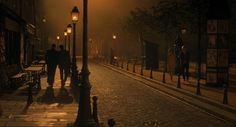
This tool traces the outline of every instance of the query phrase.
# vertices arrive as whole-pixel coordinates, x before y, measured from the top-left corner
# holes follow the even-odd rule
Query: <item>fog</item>
[[[121,30],[122,24],[122,20],[129,15],[129,12],[137,7],[142,8],[149,7],[159,0],[88,0],[89,10],[88,8],[89,18],[89,37],[95,41],[103,41],[107,43],[111,40],[113,33],[120,34],[116,32]],[[39,4],[42,17],[45,17],[47,21],[44,25],[47,33],[52,40],[56,39],[56,35],[63,36],[63,32],[68,24],[71,23],[70,13],[73,7],[76,6],[80,9],[80,18],[77,24],[77,38],[79,47],[81,47],[82,27],[83,9],[82,4],[83,6],[83,0],[41,0]]]

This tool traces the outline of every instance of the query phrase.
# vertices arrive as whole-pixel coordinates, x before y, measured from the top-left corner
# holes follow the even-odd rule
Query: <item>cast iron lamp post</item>
[[[66,51],[67,47],[66,49],[66,42],[68,34],[66,29],[64,32],[64,47]]]
[[[91,111],[90,93],[91,87],[89,80],[89,75],[90,73],[88,67],[88,17],[87,12],[88,4],[88,0],[84,0],[83,3],[83,41],[83,45],[82,68],[81,72],[82,76],[80,90],[78,114],[76,120],[74,127],[94,127],[98,126],[95,122],[92,116]]]
[[[46,36],[45,31],[46,33],[45,28],[45,24],[47,21],[45,17],[43,17],[42,20],[43,25],[42,30],[43,28],[42,32],[44,33],[42,34],[43,38],[42,36],[43,44],[41,44],[43,49],[46,49]]]
[[[59,43],[60,37],[58,34],[56,38],[57,38],[57,44],[58,42],[57,47],[59,47]]]
[[[68,41],[68,48],[69,54],[71,54],[70,47],[71,49],[70,39],[70,35],[72,32],[72,28],[71,24],[68,24],[67,27]]]
[[[115,65],[117,63],[114,63],[115,62],[119,62],[115,60],[117,57],[117,53],[118,53],[116,48],[116,52],[115,49],[116,45],[115,40],[116,42],[117,37],[114,33],[112,36],[113,41],[112,45],[113,49],[113,56],[112,61],[113,59],[113,64]]]
[[[178,79],[177,84],[177,88],[181,88],[180,80],[181,66],[180,59],[181,55],[180,57],[181,54],[182,40],[180,36],[181,35],[177,35],[177,37],[175,41],[175,47],[174,45],[175,50],[175,54],[177,59],[177,73]]]
[[[74,86],[78,85],[78,74],[76,62],[76,23],[78,22],[79,16],[79,11],[77,7],[75,6],[72,10],[71,15],[73,26],[73,48],[72,52],[73,50],[72,57],[72,64],[71,68],[72,72],[71,81],[71,85],[75,85]]]

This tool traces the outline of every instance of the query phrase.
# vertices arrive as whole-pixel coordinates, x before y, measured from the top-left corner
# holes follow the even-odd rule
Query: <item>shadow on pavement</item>
[[[63,104],[69,104],[73,102],[73,97],[69,95],[69,93],[66,88],[62,87],[64,88],[60,88],[59,92],[57,96],[55,96],[54,91],[55,90],[51,87],[47,87],[46,91],[45,92],[41,97],[40,95],[37,99],[37,102],[48,104],[56,103]]]

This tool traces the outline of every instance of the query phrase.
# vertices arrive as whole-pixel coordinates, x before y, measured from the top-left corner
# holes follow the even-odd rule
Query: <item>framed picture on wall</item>
[[[218,33],[228,33],[228,24],[229,24],[227,20],[218,20]]]
[[[217,50],[215,49],[207,49],[207,66],[210,67],[216,67],[217,65]]]
[[[208,20],[207,25],[207,33],[217,33],[217,20]]]
[[[226,48],[228,47],[227,42],[228,44],[228,39],[226,35],[222,34],[220,35],[218,35],[217,44],[218,42],[218,47],[219,49]]]
[[[228,59],[229,53],[228,49],[219,49],[218,52],[218,66],[221,67],[228,67]]]
[[[217,36],[218,35],[208,35],[208,48],[217,48],[216,44]]]

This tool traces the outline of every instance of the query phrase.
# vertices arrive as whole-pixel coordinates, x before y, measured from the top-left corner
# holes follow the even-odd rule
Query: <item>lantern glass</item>
[[[72,27],[70,23],[67,27],[67,32],[69,35],[72,31]]]
[[[72,10],[71,14],[72,22],[76,23],[77,21],[78,23],[79,17],[79,11],[77,7],[75,6]]]
[[[67,36],[67,30],[64,31],[64,36]]]
[[[111,36],[114,38],[112,39],[116,39],[117,38],[116,35]]]

